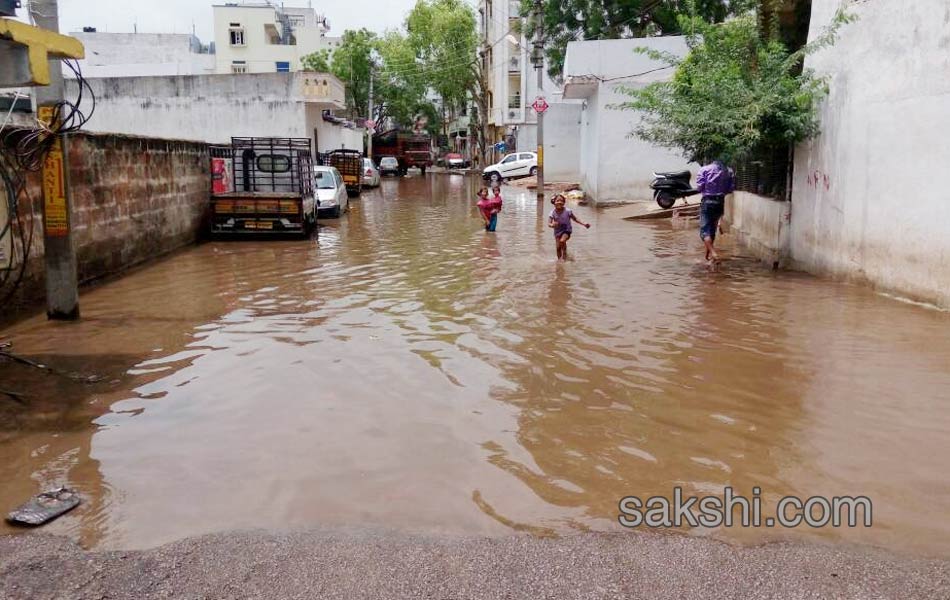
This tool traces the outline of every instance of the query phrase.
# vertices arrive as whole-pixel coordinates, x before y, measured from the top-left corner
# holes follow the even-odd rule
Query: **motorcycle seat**
[[[669,178],[674,179],[688,179],[692,176],[689,170],[685,170],[678,172],[656,172],[655,175],[659,177]]]

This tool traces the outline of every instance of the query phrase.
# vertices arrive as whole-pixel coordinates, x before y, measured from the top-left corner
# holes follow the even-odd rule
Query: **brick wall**
[[[70,137],[68,163],[71,194],[71,223],[80,282],[85,283],[112,274],[197,241],[203,232],[209,197],[210,179],[208,151],[206,144],[187,141],[155,139],[120,135],[80,133]],[[0,321],[16,310],[41,308],[45,297],[41,212],[42,198],[38,177],[32,177],[29,189],[34,202],[33,219],[34,240],[26,275],[12,302],[0,309]],[[29,205],[26,201],[20,205],[24,224],[28,221]]]

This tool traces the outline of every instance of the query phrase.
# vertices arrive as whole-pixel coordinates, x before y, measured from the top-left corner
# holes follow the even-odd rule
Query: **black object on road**
[[[691,187],[690,181],[691,177],[690,171],[686,170],[678,172],[654,172],[654,179],[650,185],[654,192],[654,199],[662,209],[668,209],[672,207],[677,199],[699,194],[699,190]]]
[[[41,525],[71,510],[80,504],[79,494],[74,490],[64,487],[39,494],[20,507],[8,514],[7,521],[14,524],[36,526]]]

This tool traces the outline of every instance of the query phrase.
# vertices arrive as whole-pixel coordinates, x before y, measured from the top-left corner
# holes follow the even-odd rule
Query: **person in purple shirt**
[[[567,242],[570,238],[572,233],[572,221],[577,223],[589,229],[591,224],[582,222],[575,216],[571,210],[566,208],[566,200],[563,194],[556,194],[551,201],[555,207],[551,212],[549,216],[548,227],[554,229],[554,235],[556,242],[556,250],[558,260],[567,260]]]
[[[725,196],[733,192],[735,188],[735,179],[734,172],[717,159],[701,167],[697,175],[697,188],[702,196],[700,211],[700,236],[706,248],[706,261],[719,262],[719,257],[714,248],[716,233],[724,211],[724,204]]]

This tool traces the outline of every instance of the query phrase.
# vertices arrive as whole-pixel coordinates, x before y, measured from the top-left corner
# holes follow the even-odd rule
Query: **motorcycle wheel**
[[[655,195],[655,199],[659,206],[664,209],[669,209],[674,205],[676,201],[676,197],[668,192],[663,190],[658,190]]]

